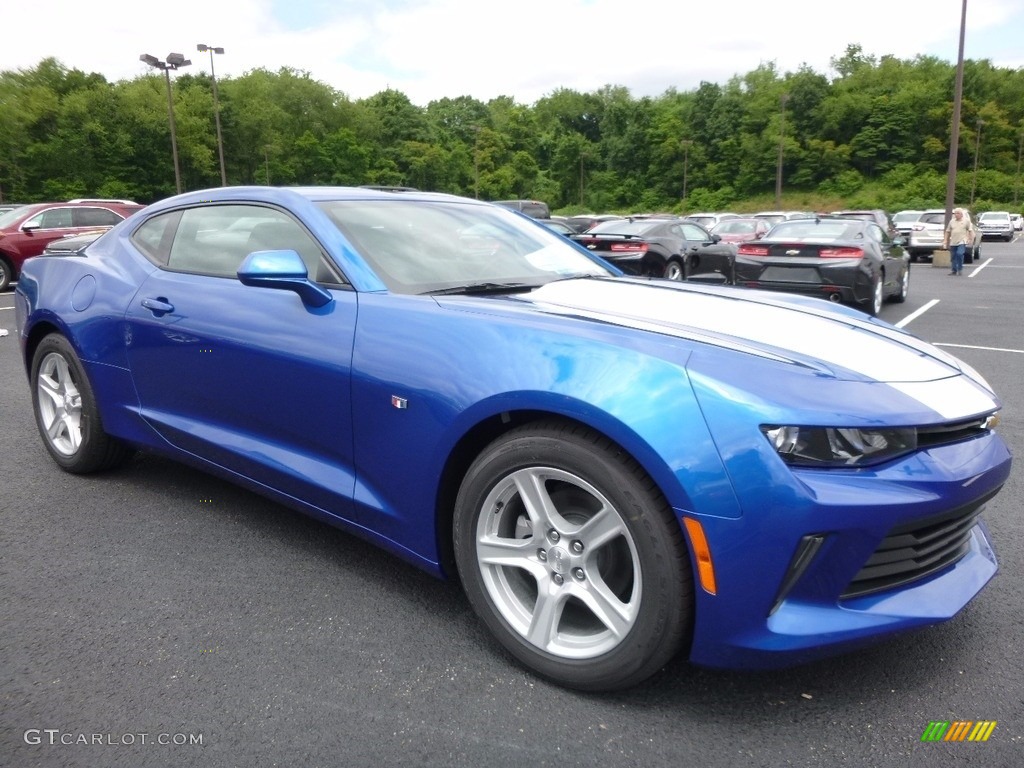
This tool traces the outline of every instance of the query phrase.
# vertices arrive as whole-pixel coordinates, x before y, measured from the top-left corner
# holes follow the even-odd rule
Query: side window
[[[122,217],[107,209],[103,208],[82,207],[72,209],[73,226],[79,227],[113,226],[121,221]]]
[[[172,241],[177,224],[181,217],[181,211],[176,211],[154,217],[145,222],[133,232],[131,238],[134,245],[149,259],[160,266],[167,266]]]
[[[49,229],[68,228],[72,227],[72,209],[68,208],[52,208],[41,212],[24,223],[22,227],[31,226],[35,226],[44,230]]]
[[[240,264],[250,252],[269,250],[294,250],[301,256],[312,280],[324,282],[339,282],[328,265],[318,244],[299,224],[285,214],[275,209],[248,205],[234,205],[228,204],[189,209],[182,212],[166,265],[169,269],[223,277],[235,277]]]
[[[880,243],[888,243],[889,239],[886,233],[878,225],[872,224],[867,229],[868,238]]]
[[[691,241],[706,241],[708,237],[704,230],[699,227],[687,224],[682,225],[684,239]]]

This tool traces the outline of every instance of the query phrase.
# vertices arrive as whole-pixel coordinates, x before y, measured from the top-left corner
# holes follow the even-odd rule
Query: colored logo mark
[[[998,721],[931,721],[922,733],[921,741],[926,742],[949,741],[988,741]]]

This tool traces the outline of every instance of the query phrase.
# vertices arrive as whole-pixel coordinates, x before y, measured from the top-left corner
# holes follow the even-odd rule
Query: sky
[[[607,85],[625,86],[635,98],[695,90],[704,81],[722,84],[770,62],[781,75],[806,66],[831,78],[830,59],[841,57],[849,44],[860,45],[866,55],[911,59],[920,54],[952,62],[957,60],[962,0],[859,0],[851,4],[814,0],[719,0],[673,3],[669,0],[515,0],[498,3],[485,0],[173,0],[161,3],[114,0],[47,0],[39,5],[9,2],[0,16],[5,33],[0,50],[0,71],[31,69],[46,57],[55,57],[67,68],[100,73],[112,82],[155,72],[138,59],[144,53],[163,59],[172,51],[192,60],[191,71],[210,71],[210,54],[196,51],[199,43],[226,49],[212,61],[217,77],[236,77],[260,67],[274,72],[285,66],[306,73],[355,101],[389,88],[401,91],[417,106],[446,97],[472,96],[482,101],[505,95],[526,106],[563,87],[589,94]],[[996,67],[1024,68],[1024,0],[968,0],[965,59],[988,59]]]

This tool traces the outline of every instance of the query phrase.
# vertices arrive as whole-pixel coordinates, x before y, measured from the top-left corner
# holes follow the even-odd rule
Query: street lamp
[[[775,198],[776,208],[781,208],[782,184],[783,159],[784,147],[785,125],[785,107],[789,97],[788,93],[783,93],[780,97],[780,132],[779,136],[776,181]]]
[[[214,54],[224,54],[225,51],[223,47],[214,47],[203,44],[197,44],[197,51],[202,52],[210,52],[211,72],[217,140],[222,186],[227,186],[226,173],[223,146],[221,124],[219,116],[219,103],[217,83],[214,67]]]
[[[967,0],[962,0],[962,6],[959,37],[958,55],[954,89],[953,108],[951,123],[944,221],[944,227],[948,226],[952,216],[952,210],[955,203],[955,195],[959,142],[959,134],[962,100],[964,68],[964,53],[967,7]]]
[[[139,60],[152,67],[163,70],[165,75],[167,88],[169,119],[176,186],[177,194],[182,193],[182,187],[176,137],[176,129],[170,78],[170,71],[191,65],[191,61],[187,59],[180,53],[169,53],[164,62],[148,54],[140,55]]]
[[[985,123],[984,119],[977,118],[976,144],[974,158],[974,165],[972,177],[972,184],[970,198],[970,206],[974,204],[980,148],[980,142],[982,127]]]
[[[683,184],[682,199],[684,205],[687,197],[688,167],[688,153],[693,141],[684,139],[680,142],[684,152]]]
[[[476,199],[479,199],[480,170],[479,167],[479,140],[481,127],[477,125],[473,125],[469,128],[474,134],[474,146],[473,150],[474,166],[474,194]]]
[[[1014,205],[1018,205],[1018,198],[1021,179],[1022,153],[1024,155],[1024,121],[1022,121],[1022,127],[1019,136],[1019,141],[1017,162],[1016,175],[1014,189]]]

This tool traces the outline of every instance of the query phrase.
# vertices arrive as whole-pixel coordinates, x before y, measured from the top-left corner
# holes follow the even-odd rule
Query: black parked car
[[[762,240],[738,245],[735,268],[737,285],[813,295],[858,306],[870,314],[878,315],[885,299],[903,303],[909,291],[910,259],[905,250],[894,242],[885,229],[871,221],[833,217],[779,222]]]
[[[639,219],[617,219],[597,224],[587,231],[571,238],[629,274],[684,280],[695,274],[714,272],[722,275],[727,282],[731,281],[732,247],[716,245],[720,240],[698,224],[682,219],[643,218]]]
[[[42,252],[42,256],[65,256],[74,255],[80,252],[106,232],[108,228],[104,228],[68,236],[49,242]]]

